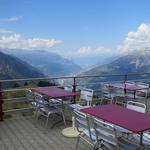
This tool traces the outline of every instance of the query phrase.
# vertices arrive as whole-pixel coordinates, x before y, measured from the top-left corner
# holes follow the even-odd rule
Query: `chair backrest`
[[[117,147],[118,146],[118,142],[116,134],[116,131],[113,125],[98,119],[94,118],[94,127],[96,135],[97,140],[101,140],[113,145]]]
[[[35,101],[39,104],[44,104],[44,99],[42,95],[40,94],[36,94],[35,97]]]
[[[88,89],[84,88],[81,90],[80,99],[86,101],[87,102],[87,106],[90,106],[92,102],[93,98],[94,91],[92,89]]]
[[[65,85],[64,90],[72,92],[73,89],[72,86],[66,86]]]
[[[137,85],[144,88],[149,88],[149,84],[142,82],[136,82],[136,86]]]
[[[33,93],[31,89],[27,89],[26,88],[25,93],[27,100],[32,101],[34,101],[34,97]]]
[[[90,127],[88,118],[86,114],[79,111],[75,109],[74,111],[75,123],[76,126],[78,131],[81,132],[83,132],[85,129],[88,133],[87,136],[88,134],[91,140],[92,140]]]
[[[135,82],[133,81],[126,81],[125,83],[129,85],[135,85]]]
[[[110,94],[110,89],[109,85],[105,84],[103,84],[101,88],[103,95],[106,94]]]
[[[116,96],[124,97],[125,95],[124,89],[118,88],[116,88],[115,91]]]
[[[146,105],[142,103],[132,101],[128,101],[127,104],[126,108],[127,107],[129,109],[133,110],[143,113],[147,112],[146,111]]]

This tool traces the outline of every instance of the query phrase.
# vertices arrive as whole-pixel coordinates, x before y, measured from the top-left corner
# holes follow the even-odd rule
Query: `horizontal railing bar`
[[[29,101],[25,98],[27,97],[19,97],[17,98],[12,98],[8,99],[4,99],[3,98],[4,104],[6,103],[10,103],[21,102],[27,102]]]
[[[76,84],[76,86],[90,85],[97,85],[98,84],[111,83],[109,82],[114,83],[125,82],[122,80],[118,80],[120,81],[113,81],[99,82],[90,83],[80,84]],[[9,89],[5,89],[1,91],[3,92],[7,92],[20,91],[25,91],[27,89],[34,89],[38,87],[31,87],[33,88],[27,87],[25,88],[21,88]],[[129,81],[136,81],[134,82],[141,81],[150,81],[147,79],[141,79],[137,80],[126,80]],[[61,87],[59,86],[52,86],[55,87]]]
[[[32,107],[28,108],[15,109],[4,111],[4,113],[5,115],[18,113],[19,112],[31,112],[35,109]]]
[[[31,87],[21,88],[7,89],[2,90],[2,92],[8,92],[21,91],[25,91],[27,89],[35,89],[39,87],[39,86],[35,87]],[[52,86],[55,87],[62,87],[60,86]]]
[[[20,79],[14,79],[4,80],[0,80],[1,83],[6,82],[11,82],[24,81],[30,81],[43,80],[47,80],[60,79],[67,79],[75,77],[73,76],[60,76],[58,77],[46,77],[38,78],[34,78]]]
[[[150,73],[126,73],[122,74],[108,74],[94,75],[86,75],[80,76],[76,76],[74,77],[79,78],[92,77],[102,77],[115,76],[123,76],[128,75],[126,76],[131,75],[131,76],[134,75],[146,75],[150,74]]]
[[[22,88],[18,89],[20,88],[16,88],[14,89],[5,89],[1,91],[4,92],[9,92],[20,91],[24,91],[28,88]],[[30,87],[29,89],[31,89]]]
[[[10,82],[25,81],[31,81],[42,80],[46,80],[61,79],[67,79],[71,78],[69,79],[74,78],[87,78],[98,77],[102,77],[117,76],[123,76],[128,75],[126,76],[139,75],[146,75],[150,74],[150,73],[129,73],[125,74],[108,74],[94,75],[87,75],[73,76],[65,76],[53,77],[49,77],[35,78],[20,79],[16,79],[4,80],[0,80],[1,83],[6,82]]]

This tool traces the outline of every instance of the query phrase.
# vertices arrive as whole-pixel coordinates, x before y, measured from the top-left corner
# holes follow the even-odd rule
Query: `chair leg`
[[[101,140],[100,142],[99,140],[95,142],[92,150],[104,150],[102,149]]]
[[[48,126],[49,116],[48,114],[46,121],[46,128]]]
[[[100,101],[100,105],[104,104],[103,103],[103,98],[101,98]]]
[[[94,147],[93,145],[92,150],[98,150],[98,142],[97,140],[94,144]]]
[[[38,113],[38,108],[36,108],[35,113],[35,119],[38,120],[38,116],[39,112]]]
[[[36,120],[36,115],[37,111],[36,113],[37,109],[35,106],[34,111],[34,116]]]
[[[80,134],[77,139],[75,150],[79,149],[78,148],[80,138]]]
[[[62,116],[65,127],[66,126],[66,122],[65,117],[63,111],[62,112]]]
[[[114,99],[114,104],[117,104],[118,102],[118,100],[116,96]]]

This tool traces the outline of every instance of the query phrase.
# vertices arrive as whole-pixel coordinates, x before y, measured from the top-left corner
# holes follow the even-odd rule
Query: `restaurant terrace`
[[[71,76],[53,77],[6,80],[0,80],[0,150],[91,150],[89,149],[98,150],[105,150],[109,149],[128,150],[149,150],[150,148],[150,73],[143,73],[137,74],[112,74],[111,75],[105,74],[100,76],[96,75],[86,76]]]

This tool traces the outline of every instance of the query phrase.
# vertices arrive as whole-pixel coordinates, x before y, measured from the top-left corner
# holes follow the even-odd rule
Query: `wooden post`
[[[2,85],[0,81],[0,121],[3,121],[3,113],[4,115],[3,110],[3,103],[2,90]]]
[[[73,77],[73,92],[76,92],[76,77]],[[76,96],[74,96],[73,98],[73,102],[75,105],[76,101]]]

